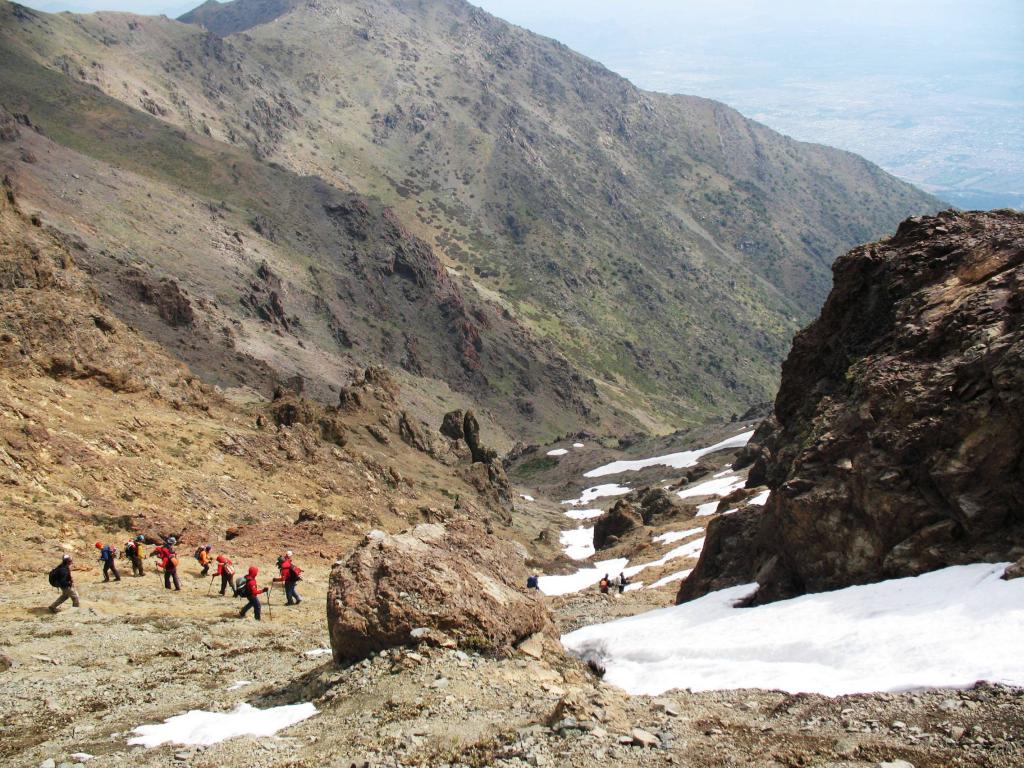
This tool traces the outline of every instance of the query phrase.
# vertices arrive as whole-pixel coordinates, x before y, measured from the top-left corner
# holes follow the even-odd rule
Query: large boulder
[[[1008,212],[947,213],[905,221],[893,238],[858,248],[838,260],[834,267],[834,288],[817,321],[797,336],[784,367],[773,421],[758,431],[750,482],[767,484],[773,491],[764,512],[744,517],[742,542],[718,542],[742,521],[711,527],[701,562],[683,587],[688,599],[732,583],[759,581],[758,602],[920,573],[945,566],[970,562],[1015,560],[1024,554],[1024,215]]]
[[[328,626],[335,660],[340,663],[359,660],[376,651],[416,642],[425,637],[446,637],[461,646],[503,653],[538,631],[553,632],[548,611],[539,595],[524,590],[527,575],[523,553],[513,545],[487,534],[479,525],[465,520],[455,520],[446,525],[425,524],[395,535],[373,531],[346,557],[335,564],[330,577],[327,608]]]
[[[624,500],[620,500],[607,512],[596,519],[594,530],[594,545],[597,550],[607,549],[618,543],[622,536],[633,530],[644,526],[644,521],[638,509],[631,502]]]

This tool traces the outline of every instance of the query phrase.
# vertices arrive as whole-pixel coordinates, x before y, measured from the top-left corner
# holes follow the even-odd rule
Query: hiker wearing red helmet
[[[247,598],[249,602],[241,609],[240,616],[243,619],[249,609],[253,609],[254,616],[257,621],[261,621],[261,603],[258,596],[268,591],[267,589],[260,589],[257,584],[257,577],[259,572],[257,566],[250,566],[247,573],[243,587],[240,591],[242,596]]]
[[[120,576],[117,570],[115,560],[117,554],[117,550],[109,545],[105,545],[101,542],[97,541],[94,547],[100,551],[99,559],[103,564],[103,570],[104,582],[109,582],[111,573],[113,574],[115,581],[120,581]]]
[[[217,569],[214,576],[221,576],[221,581],[220,596],[226,595],[226,590],[230,587],[234,595],[235,592],[233,580],[235,571],[231,560],[221,553],[216,557]]]

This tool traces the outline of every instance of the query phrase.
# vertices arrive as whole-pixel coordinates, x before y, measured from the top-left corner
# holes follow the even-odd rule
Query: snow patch
[[[127,744],[151,748],[167,743],[187,745],[210,745],[244,735],[271,736],[284,729],[312,716],[318,712],[311,702],[259,710],[246,703],[241,703],[233,711],[225,713],[194,710],[170,718],[159,724],[143,725],[136,728]]]
[[[663,577],[652,584],[647,588],[652,589],[661,587],[674,582],[683,580],[692,573],[693,569],[686,569]]]
[[[585,489],[577,499],[564,500],[560,503],[566,505],[579,506],[590,502],[598,498],[628,494],[632,490],[628,487],[613,483],[611,484],[604,484]]]
[[[247,680],[240,680],[233,683],[225,689],[228,691],[238,690],[242,688],[253,684],[253,681]]]
[[[578,443],[573,443],[573,448],[576,449],[580,449],[585,447],[586,446],[582,443],[576,442]]]
[[[702,533],[704,529],[700,527],[696,527],[684,531],[674,532],[669,532],[653,537],[652,541],[655,543],[668,544],[678,541],[698,533]]]
[[[604,514],[604,510],[598,509],[576,509],[565,512],[565,515],[570,518],[576,520],[586,520],[598,517]]]
[[[586,472],[584,476],[588,478],[601,477],[631,471],[638,471],[648,467],[663,465],[678,469],[694,466],[701,457],[718,451],[745,446],[753,436],[753,431],[747,431],[705,448],[691,451],[685,451],[666,455],[637,460],[622,460],[610,463]]]
[[[330,655],[332,653],[331,649],[325,648],[317,648],[305,652],[304,656],[311,657],[318,657],[326,655]]]
[[[745,482],[744,478],[734,475],[727,475],[720,478],[709,480],[692,487],[677,492],[678,498],[687,498],[705,496],[724,496],[742,487]]]
[[[535,498],[529,495],[523,494],[521,494],[521,498],[529,502],[534,502]]]
[[[539,588],[544,594],[554,596],[575,593],[597,584],[606,574],[610,576],[619,572],[628,564],[628,560],[624,558],[596,562],[592,567],[584,568],[572,574],[563,575],[543,576],[539,577]]]
[[[697,557],[702,550],[705,540],[705,536],[701,538],[687,543],[669,551],[658,560],[639,565],[626,568],[623,571],[627,577],[631,577],[636,574],[648,568],[661,566],[674,559],[685,557]]]
[[[719,501],[713,501],[698,505],[695,517],[702,517],[709,516],[715,513],[719,504]]]
[[[565,530],[560,533],[560,541],[567,556],[575,560],[583,560],[587,559],[595,554],[594,537],[594,527]]]
[[[752,608],[733,607],[757,588],[754,584],[714,592],[692,602],[600,625],[586,627],[562,637],[563,644],[576,655],[597,657],[607,670],[604,680],[636,695],[657,695],[676,687],[698,691],[747,688],[780,689],[791,693],[814,692],[829,696],[930,687],[968,687],[980,679],[1011,685],[1024,685],[1024,657],[1020,652],[1020,639],[1024,634],[1024,580],[1001,581],[1006,565],[980,564],[948,568],[919,576],[805,596]]]
[[[764,506],[767,502],[770,496],[771,490],[765,490],[750,499],[747,503],[749,505]]]
[[[547,456],[555,457],[559,457],[568,454],[568,450],[563,448],[554,449],[547,452]]]

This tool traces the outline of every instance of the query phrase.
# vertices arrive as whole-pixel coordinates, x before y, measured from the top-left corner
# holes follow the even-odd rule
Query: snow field
[[[711,446],[702,449],[681,452],[638,460],[623,460],[612,462],[584,473],[584,477],[591,478],[602,477],[632,471],[638,471],[647,467],[663,465],[678,469],[694,466],[701,457],[718,451],[746,446],[753,434],[752,430],[732,437]]]
[[[563,505],[579,506],[586,504],[598,498],[622,495],[629,493],[633,489],[613,483],[611,484],[604,484],[588,488],[583,491],[580,497],[576,499],[562,500]]]
[[[567,556],[574,560],[586,560],[595,554],[594,539],[594,527],[582,528],[565,530],[560,533],[560,541]]]
[[[624,558],[617,558],[598,562],[589,567],[581,569],[575,573],[564,575],[543,576],[539,577],[539,588],[545,595],[554,596],[574,593],[596,585],[606,573],[611,577],[622,571],[629,562]]]
[[[702,533],[704,529],[699,527],[677,532],[669,532],[653,537],[652,540],[655,543],[669,544],[699,533]]]
[[[718,478],[714,478],[694,486],[677,492],[679,498],[688,498],[704,496],[725,496],[740,488],[745,484],[745,480],[740,476],[730,474]]]
[[[601,509],[573,509],[565,512],[565,515],[570,518],[576,520],[586,520],[601,516],[605,511]]]
[[[734,608],[735,604],[753,592],[755,584],[715,592],[691,602],[600,625],[588,626],[562,637],[564,646],[577,655],[598,658],[607,669],[605,680],[633,694],[657,695],[677,687],[696,691],[745,688],[779,689],[789,692],[815,692],[829,696],[930,687],[966,687],[981,679],[1012,685],[1024,685],[1024,655],[1019,652],[1024,630],[1024,579],[1001,581],[1004,565],[978,564],[948,568],[919,576],[805,596],[753,608]]]
[[[129,745],[138,745],[151,748],[167,743],[186,745],[210,745],[240,736],[271,736],[285,728],[307,719],[318,712],[311,702],[259,710],[246,703],[242,703],[230,712],[224,713],[193,710],[170,718],[159,724],[137,726],[128,742]]]
[[[677,581],[681,581],[691,574],[693,569],[686,569],[663,577],[652,584],[647,588],[652,589],[658,588]]]

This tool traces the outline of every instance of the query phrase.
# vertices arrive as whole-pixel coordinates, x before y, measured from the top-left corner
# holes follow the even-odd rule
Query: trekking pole
[[[272,587],[266,591],[267,599],[266,605],[267,609],[268,617],[272,622],[271,597],[272,591]]]
[[[212,586],[216,577],[216,574],[215,574],[211,576],[211,579],[208,586],[207,596],[209,596],[212,589]]]

